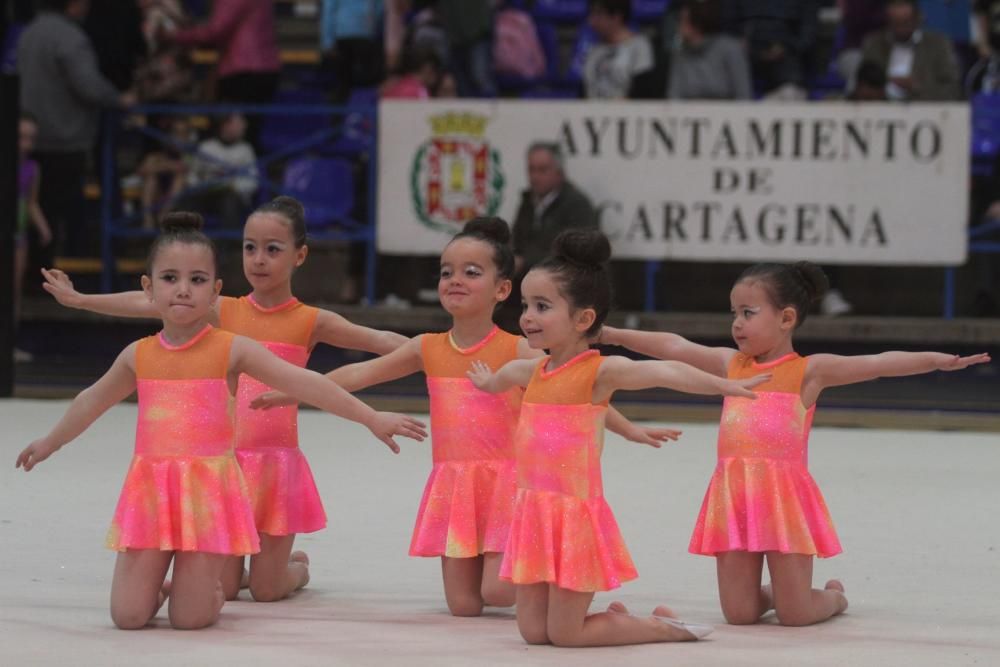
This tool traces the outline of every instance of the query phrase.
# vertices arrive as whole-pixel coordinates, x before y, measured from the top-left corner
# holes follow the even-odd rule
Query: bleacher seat
[[[632,0],[632,19],[640,23],[657,23],[661,21],[670,4],[670,0]]]
[[[576,85],[582,84],[583,78],[583,72],[587,54],[594,45],[599,41],[596,33],[588,25],[584,24],[580,28],[577,34],[577,38],[574,45],[566,77],[567,82]]]
[[[266,154],[286,148],[292,144],[306,140],[314,134],[330,127],[330,118],[321,114],[299,114],[293,115],[269,114],[264,117],[261,124],[260,143],[262,150]],[[298,106],[321,105],[326,103],[325,92],[313,89],[280,90],[273,99],[273,104]]]
[[[336,226],[351,226],[350,216],[354,207],[355,191],[354,168],[351,162],[343,158],[317,157],[304,157],[290,161],[286,166],[283,183],[288,193],[301,201],[304,207],[307,227],[316,230],[326,229]]]
[[[972,169],[974,175],[988,177],[992,175],[995,162],[1000,154],[1000,95],[980,94],[971,99],[971,147]]]
[[[342,119],[342,125],[341,132],[333,144],[333,153],[348,155],[355,155],[372,151],[374,142],[374,126],[369,115],[357,112],[349,112]],[[378,90],[374,88],[356,88],[351,90],[347,104],[351,107],[360,107],[373,110],[378,106]]]
[[[588,12],[588,0],[535,0],[531,12],[537,21],[548,21],[562,23],[579,23],[585,20]]]

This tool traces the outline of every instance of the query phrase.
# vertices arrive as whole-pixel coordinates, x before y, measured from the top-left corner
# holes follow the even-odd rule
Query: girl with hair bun
[[[364,424],[381,441],[398,452],[393,435],[423,439],[423,424],[403,415],[376,412],[320,375],[282,360],[253,340],[210,325],[220,289],[215,246],[200,230],[202,221],[196,213],[172,213],[163,220],[163,232],[151,246],[147,274],[142,276],[143,294],[162,321],[163,331],[128,345],[104,376],[77,396],[50,434],[29,444],[18,456],[15,465],[29,471],[78,436],[111,407],[138,390],[138,416],[135,451],[105,545],[118,552],[111,588],[111,617],[117,628],[138,629],[148,624],[168,596],[170,626],[179,629],[195,629],[214,624],[226,599],[219,579],[228,560],[259,552],[260,544],[251,501],[234,450],[234,427],[230,405],[241,375],[281,388],[333,414]],[[173,581],[164,580],[173,561]]]
[[[441,256],[438,292],[442,306],[453,318],[449,332],[421,334],[384,357],[339,368],[327,375],[350,392],[422,371],[426,374],[430,402],[433,464],[417,515],[409,551],[411,556],[441,558],[446,603],[453,616],[479,616],[485,606],[510,607],[514,602],[514,588],[497,577],[509,531],[516,490],[513,437],[521,402],[521,389],[513,388],[496,396],[477,390],[465,374],[476,360],[498,366],[515,359],[537,358],[541,352],[532,349],[525,339],[503,331],[493,322],[494,311],[510,295],[514,261],[508,224],[500,218],[473,218],[446,246]],[[645,429],[632,424],[615,412],[615,429],[626,438],[654,446],[680,435],[670,429]],[[287,403],[287,396],[265,395],[251,405],[264,408]]]
[[[886,352],[874,355],[846,356],[819,353],[804,358],[794,351],[793,333],[806,319],[810,307],[821,299],[829,284],[821,269],[807,261],[788,265],[768,263],[751,266],[740,275],[731,291],[732,335],[737,348],[706,347],[669,333],[629,331],[604,327],[599,341],[614,344],[654,357],[683,361],[717,376],[739,379],[767,371],[772,377],[757,388],[757,401],[734,397],[725,398],[718,439],[718,459],[688,549],[694,554],[716,556],[721,607],[729,624],[752,624],[773,608],[781,624],[799,626],[821,622],[846,610],[848,604],[841,581],[830,579],[822,589],[812,589],[813,557],[831,557],[842,549],[822,496],[807,468],[807,444],[817,400],[823,389],[887,377],[956,370],[991,360],[986,353],[964,357],[934,352]],[[761,586],[765,556],[772,583]]]
[[[241,557],[232,559],[223,572],[223,585],[227,599],[235,599],[242,585],[248,584],[255,601],[276,601],[305,586],[309,579],[309,559],[303,551],[292,551],[296,534],[318,531],[326,526],[326,515],[307,460],[298,445],[297,407],[292,406],[263,415],[250,409],[250,400],[271,389],[248,376],[239,381],[236,409],[236,454],[246,479],[261,540],[261,552],[251,558],[248,575]],[[392,351],[408,339],[400,334],[355,325],[336,313],[305,305],[293,296],[291,281],[295,271],[308,257],[304,206],[292,197],[280,196],[256,209],[245,222],[243,241],[243,271],[253,291],[241,298],[223,297],[216,301],[209,320],[224,330],[252,338],[286,361],[305,367],[313,348],[319,343],[382,354]],[[76,291],[66,274],[54,269],[42,271],[47,282],[42,285],[63,305],[121,317],[156,317],[155,310],[142,291],[102,295],[85,295]]]
[[[635,361],[622,357],[603,357],[588,345],[600,329],[611,306],[611,285],[607,265],[611,253],[607,238],[598,231],[566,231],[556,238],[551,255],[530,270],[521,284],[524,309],[519,323],[532,350],[549,350],[548,357],[510,361],[493,374],[486,362],[476,361],[468,376],[477,388],[492,394],[525,388],[514,439],[518,485],[510,532],[500,576],[516,585],[517,621],[522,636],[527,643],[566,646],[599,646],[694,640],[709,634],[711,627],[683,623],[665,606],[656,607],[649,617],[632,616],[620,602],[612,603],[606,612],[586,614],[595,592],[613,589],[638,576],[602,489],[600,465],[608,403],[614,391],[664,387],[694,393],[735,395],[753,399],[751,388],[765,380],[766,375],[729,381],[680,363],[668,361]]]

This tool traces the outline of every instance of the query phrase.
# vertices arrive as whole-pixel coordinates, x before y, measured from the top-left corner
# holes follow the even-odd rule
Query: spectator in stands
[[[861,47],[864,39],[870,34],[884,28],[886,20],[885,10],[886,0],[838,0],[841,16],[840,22],[842,41],[839,52],[836,57],[836,65],[838,73],[847,82],[846,91],[849,96],[854,89],[857,70],[862,61]]]
[[[35,157],[44,176],[39,195],[40,204],[56,238],[38,258],[43,266],[52,266],[55,251],[78,253],[84,250],[85,230],[83,189],[88,153],[94,146],[98,128],[99,113],[102,108],[127,107],[135,102],[134,93],[120,91],[100,73],[92,46],[80,24],[86,16],[89,0],[46,0],[42,11],[27,27],[18,44],[18,61],[21,107],[38,121]]]
[[[156,214],[170,209],[181,193],[187,180],[189,160],[185,156],[185,149],[190,150],[192,130],[187,118],[183,116],[174,116],[165,120],[169,125],[169,142],[146,154],[136,172],[142,180],[141,200],[143,217],[143,229],[152,230],[156,228]]]
[[[433,97],[453,97],[455,93],[454,79],[444,69],[443,64],[436,52],[429,49],[417,48],[404,51],[397,72],[390,76],[380,88],[380,97],[384,99],[427,99]]]
[[[240,104],[266,104],[271,102],[277,89],[281,64],[276,39],[273,9],[273,3],[256,0],[214,0],[209,20],[203,24],[176,30],[164,36],[180,45],[211,47],[219,49],[217,95],[220,100]]]
[[[174,31],[188,20],[178,0],[139,0],[143,13],[143,33],[148,49],[148,57],[140,66],[136,76],[137,92],[141,101],[154,103],[185,102],[194,96],[194,78],[193,63],[183,47],[161,37]]]
[[[350,90],[355,87],[373,87],[383,78],[383,50],[378,38],[382,32],[383,14],[383,0],[322,0],[320,23],[320,46],[325,62],[335,73],[334,103],[341,104],[348,101]]]
[[[956,100],[960,95],[958,64],[950,42],[947,37],[935,32],[921,29],[921,17],[917,0],[888,0],[886,11],[887,29],[870,35],[865,41],[863,47],[864,60],[870,60],[882,66],[889,81],[886,90],[889,100],[935,101]]]
[[[190,193],[182,196],[178,208],[196,210],[210,217],[218,217],[223,226],[230,229],[239,229],[250,210],[253,196],[257,188],[257,175],[254,166],[256,157],[253,147],[246,139],[247,122],[242,114],[234,113],[219,117],[215,136],[200,143],[188,177],[188,185],[196,189]]]
[[[29,255],[29,232],[37,237],[39,246],[45,247],[52,242],[52,233],[38,200],[41,177],[37,162],[30,157],[37,134],[37,123],[31,115],[23,114],[19,122],[18,135],[19,143],[17,219],[15,223],[14,244],[15,248],[14,269],[14,318],[15,328],[20,320],[21,304],[24,279],[27,270]],[[31,354],[15,347],[14,358],[16,362],[30,362],[33,358]]]
[[[600,41],[587,52],[584,65],[583,76],[585,97],[595,99],[626,99],[629,95],[634,78],[652,69],[656,63],[650,42],[644,35],[633,32],[629,27],[631,15],[631,0],[590,0],[588,22]]]
[[[497,90],[493,72],[492,41],[494,9],[492,0],[436,0],[435,11],[447,35],[449,53],[447,65],[456,80],[459,96],[491,98],[496,96]]]
[[[147,55],[147,46],[142,30],[142,13],[136,0],[91,0],[90,9],[85,22],[84,27],[91,40],[96,53],[99,67],[103,75],[119,90],[133,89],[136,70]]]
[[[887,101],[886,88],[888,82],[884,68],[880,64],[870,61],[863,61],[858,67],[855,74],[855,83],[848,97],[852,101]]]
[[[721,34],[721,14],[718,0],[687,0],[681,4],[679,27],[680,41],[672,54],[667,97],[671,99],[750,99],[752,95],[749,67],[743,45],[731,36]]]
[[[755,83],[765,99],[782,100],[804,100],[806,96],[806,75],[808,58],[817,38],[819,0],[727,0],[724,6],[725,23],[731,33],[745,37],[749,50],[752,75]]]
[[[981,25],[980,30],[985,39],[985,53],[972,67],[965,79],[965,88],[967,96],[971,97],[978,94],[1000,94],[1000,0],[978,0],[976,7],[977,19]]]
[[[597,227],[596,213],[588,197],[567,179],[560,148],[556,143],[534,142],[527,151],[528,189],[522,193],[522,198],[513,225],[512,239],[515,253],[516,272],[523,273],[548,254],[552,242],[560,232],[573,227]]]

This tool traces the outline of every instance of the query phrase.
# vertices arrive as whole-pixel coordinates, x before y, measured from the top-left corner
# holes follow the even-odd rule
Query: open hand
[[[411,438],[418,441],[422,441],[427,437],[426,424],[414,418],[402,414],[386,412],[376,412],[374,417],[368,427],[372,433],[395,453],[399,453],[400,449],[392,436],[396,435]]]
[[[625,436],[630,441],[651,446],[657,448],[662,447],[662,443],[668,441],[674,441],[678,440],[683,431],[659,427],[645,427],[634,425]]]
[[[476,360],[472,362],[472,369],[467,371],[467,375],[474,385],[481,390],[485,390],[489,382],[492,378],[493,374],[489,366],[484,362]]]
[[[40,439],[33,442],[18,455],[15,468],[23,468],[26,472],[32,470],[39,463],[46,459],[59,449],[59,447],[46,442],[45,439]]]
[[[74,308],[79,308],[82,303],[82,296],[74,287],[72,282],[66,273],[58,269],[48,269],[42,268],[41,272],[46,281],[42,285],[43,289],[49,293],[62,305]]]
[[[984,363],[988,363],[992,360],[987,352],[979,354],[962,357],[958,355],[949,355],[938,365],[938,369],[944,371],[951,371],[964,369],[970,366]]]
[[[295,405],[299,402],[296,399],[282,392],[273,390],[261,394],[252,399],[248,406],[255,410],[267,410],[271,408]]]
[[[750,389],[770,380],[773,374],[768,373],[762,373],[747,379],[735,380],[727,380],[723,391],[723,395],[743,397],[745,398],[756,399],[757,395]]]

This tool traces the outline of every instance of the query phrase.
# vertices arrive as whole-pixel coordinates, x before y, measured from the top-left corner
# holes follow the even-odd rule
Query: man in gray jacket
[[[917,0],[889,0],[886,7],[887,29],[868,35],[863,44],[863,60],[876,63],[884,68],[888,82],[886,93],[890,100],[935,101],[957,100],[961,97],[959,67],[949,39],[944,35],[921,28],[921,15]]]
[[[40,167],[41,179],[39,198],[43,210],[54,231],[56,241],[54,251],[79,251],[83,243],[84,205],[83,190],[87,153],[94,148],[101,109],[131,106],[136,101],[132,93],[122,93],[100,74],[92,45],[80,24],[89,11],[89,0],[44,0],[42,11],[26,28],[19,42],[17,52],[21,108],[37,119],[38,129],[35,155]],[[52,256],[40,259],[51,265]]]

